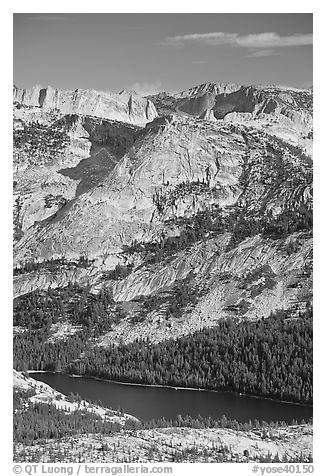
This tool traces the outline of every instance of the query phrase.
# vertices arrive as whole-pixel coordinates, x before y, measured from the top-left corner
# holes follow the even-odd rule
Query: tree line
[[[243,422],[228,418],[224,415],[216,420],[211,417],[180,415],[173,419],[160,418],[143,421],[132,419],[126,419],[124,424],[103,419],[98,415],[82,409],[69,413],[48,403],[38,402],[31,403],[28,399],[31,395],[29,391],[16,390],[13,395],[14,399],[14,419],[13,423],[14,433],[14,441],[29,445],[43,439],[54,439],[79,434],[98,433],[108,435],[119,432],[122,428],[127,431],[134,431],[146,429],[179,427],[200,429],[228,428],[236,431],[259,431],[262,438],[267,438],[271,431],[288,425],[283,421],[267,422],[258,420]],[[312,418],[307,422],[301,419],[300,424],[312,423]],[[291,425],[298,425],[297,421],[293,420]]]
[[[19,266],[16,266],[13,271],[14,276],[41,270],[46,270],[50,272],[60,271],[64,267],[69,269],[80,268],[86,268],[92,265],[95,260],[91,260],[86,257],[82,255],[75,261],[68,260],[64,257],[56,258],[52,258],[41,261],[28,261]]]
[[[221,390],[227,390],[285,400],[312,403],[312,308],[308,307],[294,320],[290,311],[279,311],[268,318],[257,321],[241,320],[237,322],[231,319],[221,320],[216,327],[202,330],[190,335],[154,344],[141,340],[126,344],[105,348],[92,346],[94,339],[110,330],[113,322],[117,322],[125,315],[115,304],[111,304],[110,294],[105,292],[95,295],[75,285],[65,288],[46,292],[36,291],[16,300],[14,306],[14,324],[26,329],[14,335],[14,367],[18,370],[64,370],[70,373],[119,381]],[[78,326],[75,333],[62,340],[48,341],[52,325],[64,316],[71,323]],[[177,295],[178,305],[182,306],[189,293],[186,283],[180,283]]]
[[[143,341],[138,341],[128,344],[106,348],[91,348],[82,358],[67,365],[67,371],[74,374],[93,376],[105,379],[154,385],[159,385],[200,388],[215,390],[229,390],[249,394],[297,402],[312,403],[312,311],[310,307],[299,319],[285,319],[289,316],[281,311],[267,319],[253,322],[247,321],[236,323],[230,319],[220,321],[216,327],[199,331],[191,335],[155,344],[149,344]]]
[[[14,393],[13,433],[14,441],[28,445],[34,444],[40,440],[61,438],[78,434],[99,433],[108,435],[116,432],[121,429],[121,424],[103,419],[99,416],[86,410],[77,410],[71,413],[57,409],[54,405],[43,403],[33,403],[29,402],[23,392],[15,392]],[[22,405],[25,401],[25,406]]]
[[[22,328],[20,332],[14,333],[13,345],[14,367],[18,370],[34,369],[39,370],[59,370],[72,360],[78,358],[81,352],[86,348],[88,341],[110,330],[113,323],[118,321],[125,316],[120,306],[114,303],[110,292],[104,288],[97,294],[91,293],[88,287],[82,287],[76,284],[69,283],[67,287],[45,290],[37,290],[14,299],[13,325]],[[60,325],[60,322],[67,323],[76,326],[75,333],[55,342],[47,341],[51,334],[51,329],[54,324]]]
[[[125,245],[122,250],[128,254],[139,253],[142,257],[142,266],[158,263],[171,257],[176,253],[186,249],[198,241],[216,236],[225,233],[230,233],[231,235],[227,250],[233,249],[242,241],[249,237],[260,234],[271,239],[283,239],[296,232],[310,231],[312,227],[312,215],[300,209],[295,209],[287,205],[279,215],[274,216],[271,210],[260,214],[248,210],[244,207],[236,206],[225,215],[217,204],[212,206],[189,217],[179,217],[168,221],[167,225],[175,224],[180,228],[179,235],[175,236],[168,236],[164,231],[156,242],[133,241],[130,245]]]

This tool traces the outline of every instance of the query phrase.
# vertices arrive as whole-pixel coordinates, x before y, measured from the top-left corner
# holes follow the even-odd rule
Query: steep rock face
[[[157,207],[154,202],[171,193],[178,184],[208,181],[212,187],[217,186],[216,197],[210,199],[223,205],[234,203],[240,192],[237,183],[242,171],[241,167],[246,148],[244,140],[240,133],[233,133],[223,124],[219,126],[194,119],[183,119],[172,116],[156,120],[147,126],[127,153],[115,167],[112,172],[98,187],[94,188],[74,199],[53,218],[46,223],[30,228],[17,247],[17,258],[22,260],[24,256],[46,258],[54,255],[79,256],[82,252],[91,257],[105,256],[113,250],[118,250],[135,239],[143,239],[147,233],[151,234],[156,223],[161,221]],[[165,208],[165,217],[192,212],[195,205],[193,197],[172,198],[171,204]]]
[[[53,217],[46,222],[29,229],[17,245],[17,261],[40,260],[63,256],[74,260],[82,254],[97,260],[93,268],[79,271],[56,273],[37,273],[15,277],[15,288],[17,296],[32,289],[63,286],[70,281],[91,284],[96,292],[106,283],[105,270],[114,268],[118,263],[133,264],[136,269],[126,278],[116,282],[107,281],[112,290],[114,299],[118,301],[132,301],[140,295],[152,295],[180,280],[186,279],[192,271],[198,272],[202,283],[207,279],[211,268],[216,270],[216,279],[211,280],[209,286],[211,291],[200,312],[207,325],[228,314],[222,309],[228,306],[230,294],[234,295],[234,305],[242,300],[235,277],[232,284],[221,285],[220,280],[234,269],[238,277],[248,272],[253,267],[269,266],[276,275],[274,291],[267,288],[261,299],[263,309],[251,302],[247,317],[265,315],[278,307],[290,306],[293,291],[288,292],[286,283],[293,270],[285,273],[275,272],[276,263],[283,260],[282,242],[270,243],[263,239],[250,242],[242,249],[239,243],[232,252],[227,250],[231,234],[225,234],[216,240],[206,241],[178,254],[174,261],[151,268],[143,265],[143,258],[135,252],[130,255],[124,250],[134,241],[159,242],[163,236],[180,236],[179,222],[219,205],[227,216],[229,209],[236,205],[249,211],[257,220],[269,214],[270,220],[290,207],[311,219],[311,161],[287,149],[285,144],[256,129],[221,122],[212,123],[196,119],[171,116],[158,119],[138,134],[135,142],[116,166],[99,185],[73,199]],[[171,323],[163,318],[164,326],[158,328],[158,334],[164,336]],[[68,122],[74,119],[72,130],[81,128],[81,119],[69,117]],[[199,314],[194,313],[192,327],[197,330],[200,323]],[[128,323],[122,323],[124,336],[131,332]],[[300,264],[297,268],[302,268],[306,254],[302,251]],[[83,131],[91,131],[92,127],[86,125]],[[186,321],[180,328],[184,332],[187,326]],[[293,255],[288,262],[294,266]],[[146,332],[150,333],[150,320]]]
[[[223,94],[229,94],[236,91],[240,89],[240,85],[230,83],[226,83],[220,82],[222,83],[204,83],[200,85],[191,88],[175,94],[175,97],[180,98],[185,98],[195,96],[200,96],[204,94],[209,93],[214,95]]]
[[[53,215],[77,195],[81,194],[95,186],[106,177],[135,140],[140,128],[135,126],[88,116],[68,115],[61,118],[56,118],[48,123],[30,122],[26,122],[19,117],[15,122],[19,126],[14,129],[14,198],[15,202],[14,217],[16,232],[16,239],[20,239],[22,233],[36,222],[44,220]]]
[[[310,301],[312,296],[312,238],[305,234],[294,234],[286,240],[267,240],[257,236],[247,239],[233,250],[227,251],[228,235],[197,244],[185,251],[176,254],[172,261],[141,269],[131,274],[124,280],[115,284],[113,290],[114,299],[122,302],[129,301],[129,309],[134,309],[129,316],[114,327],[113,331],[99,339],[99,344],[104,346],[113,343],[134,341],[139,335],[154,342],[188,334],[206,327],[214,327],[219,319],[230,317],[243,319],[257,319],[268,316],[278,309],[291,309],[296,312],[305,309],[306,303]],[[175,288],[174,283],[188,279],[191,285],[192,295],[199,294],[194,304],[189,304],[178,319],[174,319],[168,311],[174,298]],[[139,305],[139,296],[152,296],[159,296],[154,309],[149,311]],[[296,243],[295,251],[289,253],[289,249]]]
[[[41,271],[37,271],[15,276],[13,280],[14,290],[14,298],[34,291],[38,289],[42,289],[46,290],[49,288],[65,287],[70,283],[78,283],[81,285],[85,285],[96,283],[99,274],[98,270],[90,268],[83,269],[83,268],[66,269],[62,268],[59,272]]]
[[[87,191],[103,182],[126,152],[128,151],[137,138],[140,131],[140,127],[116,121],[111,121],[95,118],[91,116],[67,115],[59,121],[68,132],[71,137],[72,141],[85,141],[90,145],[89,154],[74,167],[60,168],[59,173],[72,179],[78,182],[76,193],[77,196]]]
[[[206,110],[212,110],[215,105],[215,95],[211,92],[206,92],[195,96],[191,96],[184,101],[178,104],[178,108],[179,110],[191,115],[200,117],[204,114]]]
[[[156,109],[159,116],[171,115],[172,114],[180,114],[180,111],[178,111],[177,106],[178,102],[177,98],[173,95],[165,92],[163,92],[156,94],[147,96],[148,99],[154,104]]]
[[[282,122],[285,117],[296,132],[296,136],[304,136],[310,133],[312,129],[312,91],[272,86],[268,87],[258,86],[242,86],[225,83],[205,83],[174,95],[174,103],[169,98],[169,103],[176,111],[210,120],[213,118],[218,119],[237,117],[237,121],[242,119],[259,121],[263,116],[270,116],[280,121],[281,128],[286,130],[289,124]],[[157,103],[162,102],[163,98]]]
[[[306,110],[312,113],[312,92],[309,90],[296,90],[292,88],[285,89],[277,86],[242,86],[230,84],[206,83],[174,95],[178,99],[185,99],[182,107],[186,110],[188,102],[198,99],[198,105],[206,97],[215,98],[215,112],[217,118],[223,118],[227,109],[237,112],[272,113],[279,112],[281,107],[297,110]]]
[[[78,183],[73,180],[58,173],[61,167],[69,166],[75,166],[83,159],[89,155],[90,143],[84,139],[70,136],[56,120],[50,122],[40,123],[38,121],[26,122],[20,119],[22,127],[14,131],[14,228],[15,240],[19,239],[25,231],[36,222],[43,220],[52,215],[74,197]]]
[[[78,89],[74,91],[62,91],[51,87],[43,88],[36,86],[29,90],[18,88],[14,85],[14,102],[27,106],[39,107],[46,110],[57,109],[63,114],[73,114],[90,115],[140,125],[144,125],[154,119],[157,115],[156,109],[152,102],[140,96],[134,92],[122,91],[118,94],[114,94],[92,90],[88,90]]]
[[[307,110],[299,110],[291,109],[287,107],[285,107],[281,109],[281,114],[290,119],[298,129],[303,131],[303,132],[312,130],[313,123],[313,119],[311,113]]]
[[[51,110],[28,105],[15,110],[15,134],[16,204],[15,221],[17,225],[15,257],[17,265],[61,257],[74,261],[83,255],[95,261],[85,269],[63,267],[54,271],[24,272],[14,278],[15,296],[35,290],[66,286],[70,281],[89,286],[96,293],[104,286],[111,290],[113,298],[125,307],[126,317],[107,335],[99,339],[99,344],[133,340],[142,336],[155,341],[188,333],[206,326],[212,326],[222,317],[258,319],[279,308],[292,309],[295,316],[311,300],[312,290],[311,272],[312,170],[312,98],[309,92],[289,89],[228,86],[209,84],[175,96],[160,94],[160,111],[175,110],[176,114],[159,117],[143,128],[120,122],[76,114],[63,115]],[[181,304],[176,318],[170,311],[180,293],[186,292],[187,305]],[[187,106],[191,112],[180,112],[179,104]],[[34,126],[38,116],[40,125]],[[129,103],[131,114],[134,104]]]
[[[312,90],[308,89],[304,90],[279,86],[243,86],[225,83],[205,83],[173,95],[164,93],[157,94],[149,97],[155,105],[160,116],[172,113],[183,116],[194,116],[208,121],[223,120],[227,122],[246,124],[274,135],[299,147],[307,154],[312,156],[313,113],[313,99]]]
[[[40,97],[42,88],[39,84],[34,86],[30,89],[25,89],[17,88],[14,84],[13,91],[13,98],[14,102],[28,106],[40,106]]]
[[[242,124],[277,137],[300,148],[306,154],[312,157],[312,148],[313,144],[312,137],[312,130],[307,124],[305,119],[300,123],[296,124],[293,120],[289,119],[286,115],[281,114],[277,116],[263,113],[257,114],[246,112],[231,112],[224,116],[223,121],[235,124]],[[304,112],[301,117],[306,115],[310,117],[309,122],[312,128],[312,118],[309,113]]]
[[[136,239],[149,239],[163,220],[179,216],[191,215],[209,204],[217,203],[221,206],[234,205],[243,189],[239,181],[244,171],[243,166],[249,147],[251,159],[248,163],[247,180],[252,180],[248,174],[253,173],[267,177],[273,171],[268,169],[279,166],[272,161],[263,162],[269,137],[253,132],[250,147],[244,139],[246,129],[242,127],[236,129],[231,125],[217,124],[171,116],[157,120],[146,128],[121,160],[99,184],[74,199],[47,222],[30,229],[26,235],[17,246],[18,257],[23,261],[25,252],[31,258],[47,258],[54,256],[78,257],[82,252],[92,257],[105,256]],[[250,189],[252,203],[270,199],[270,187],[261,188],[253,183]],[[61,173],[76,179],[71,169],[60,169]],[[207,189],[207,193],[198,192],[194,194],[201,182]],[[279,188],[276,192],[276,197],[282,197]],[[79,165],[73,170],[77,175]]]
[[[206,109],[199,117],[204,120],[208,121],[212,121],[214,122],[218,119],[216,119],[212,110],[213,109]]]

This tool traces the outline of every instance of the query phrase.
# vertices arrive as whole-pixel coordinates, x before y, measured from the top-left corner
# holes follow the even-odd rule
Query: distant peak
[[[238,90],[242,87],[237,84],[223,82],[215,83],[211,82],[207,82],[193,87],[187,90],[182,91],[174,96],[179,97],[186,97],[207,94],[205,93],[210,93],[216,95],[220,94],[233,92]]]

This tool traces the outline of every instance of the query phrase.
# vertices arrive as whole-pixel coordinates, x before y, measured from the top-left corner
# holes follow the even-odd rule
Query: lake
[[[247,396],[229,392],[219,392],[179,389],[132,385],[98,380],[84,377],[79,378],[61,374],[32,372],[30,376],[35,379],[46,383],[60,392],[66,395],[70,393],[78,393],[83,399],[101,401],[103,406],[110,407],[115,410],[119,408],[143,420],[163,417],[167,419],[176,418],[178,414],[196,417],[200,414],[205,417],[220,418],[223,414],[229,418],[244,422],[249,420],[282,421],[289,423],[295,418],[299,423],[303,417],[307,421],[313,414],[312,406],[306,405],[300,405]]]

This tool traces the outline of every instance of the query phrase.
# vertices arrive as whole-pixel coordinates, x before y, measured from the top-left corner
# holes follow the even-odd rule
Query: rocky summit
[[[221,83],[207,83],[176,94],[162,93],[145,98],[134,92],[122,91],[116,94],[85,90],[65,91],[37,86],[29,90],[14,88],[14,235],[15,251],[14,292],[17,297],[36,290],[64,287],[71,283],[87,286],[95,296],[104,288],[123,312],[110,331],[97,338],[99,346],[145,338],[156,341],[188,334],[204,327],[214,327],[221,318],[261,319],[280,309],[287,309],[294,318],[310,304],[312,297],[312,91],[273,86],[245,86]]]
[[[119,94],[114,94],[92,90],[77,89],[73,91],[64,91],[55,89],[50,86],[43,88],[40,86],[36,86],[30,89],[21,89],[14,86],[13,94],[14,100],[18,105],[36,107],[46,110],[57,110],[64,114],[71,114],[76,113],[84,115],[90,115],[103,118],[117,120],[134,124],[144,125],[155,118],[157,114],[154,106],[150,101],[140,96],[134,91],[130,91],[122,90]]]

